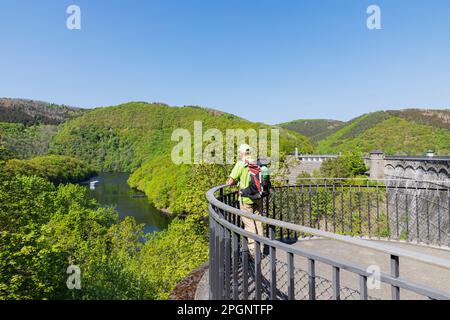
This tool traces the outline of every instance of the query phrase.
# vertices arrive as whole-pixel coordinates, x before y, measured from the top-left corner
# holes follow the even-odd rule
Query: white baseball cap
[[[238,149],[238,152],[241,153],[247,153],[247,154],[251,152],[251,147],[247,144],[241,144]]]

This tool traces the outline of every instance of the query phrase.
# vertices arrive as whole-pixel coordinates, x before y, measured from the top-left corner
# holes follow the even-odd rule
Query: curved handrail
[[[285,252],[315,260],[340,269],[355,273],[361,276],[369,277],[372,275],[362,268],[350,262],[344,261],[339,259],[327,257],[302,248],[294,247],[284,243],[266,238],[242,229],[220,217],[213,208],[213,204],[210,203],[209,208],[210,213],[213,219],[220,222],[220,224],[228,229],[241,235],[259,242],[284,251]],[[403,289],[410,290],[428,297],[432,299],[450,299],[450,294],[440,290],[415,283],[395,277],[381,271],[380,276],[380,281],[389,285],[395,286]],[[247,216],[253,219],[252,215],[246,214],[242,216]]]
[[[450,260],[421,253],[371,241],[355,238],[348,236],[335,234],[330,232],[324,231],[318,229],[302,226],[265,217],[245,212],[227,205],[216,198],[214,193],[228,186],[222,185],[211,189],[207,192],[206,197],[210,204],[218,208],[233,214],[251,219],[277,227],[288,229],[301,233],[305,233],[328,239],[334,240],[385,253],[386,254],[412,259],[421,262],[444,268],[450,270]]]
[[[407,189],[422,189],[433,190],[446,191],[450,194],[450,180],[434,181],[436,180],[416,180],[405,178],[387,178],[383,179],[361,178],[298,178],[298,180],[303,181],[323,181],[325,182],[330,181],[334,182],[337,181],[341,182],[349,181],[351,186],[351,181],[357,181],[366,182],[368,187],[390,188]],[[427,184],[436,186],[435,188],[429,187],[403,187],[392,185],[384,185],[388,182],[400,182],[404,183],[413,182],[417,185],[418,184]],[[368,184],[369,182],[373,183],[374,181],[377,185],[373,186]],[[295,183],[293,184],[289,184],[289,186],[294,186],[299,185]],[[356,184],[353,186],[364,186]],[[381,186],[377,183],[383,183]]]

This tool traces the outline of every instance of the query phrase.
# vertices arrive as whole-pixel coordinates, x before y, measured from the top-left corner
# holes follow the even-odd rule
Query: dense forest
[[[301,126],[283,124],[291,129],[304,134],[315,131],[315,137],[320,136],[320,139],[315,140],[316,144],[315,151],[319,153],[336,153],[355,150],[366,154],[374,149],[380,149],[391,155],[422,155],[431,148],[437,155],[448,155],[450,151],[450,110],[434,110],[406,109],[404,110],[380,111],[363,115],[332,129],[324,128],[323,122],[308,122],[313,128],[306,129]],[[294,123],[304,123],[304,121],[294,121]]]
[[[52,139],[58,131],[58,127],[55,125],[36,125],[28,126],[21,123],[4,123],[0,122],[0,145],[9,151],[15,158],[26,159],[37,156],[46,155]]]
[[[77,159],[65,156],[49,155],[51,156],[43,156],[25,160],[13,159],[4,159],[0,168],[3,177],[12,177],[18,175],[42,177],[55,184],[66,183],[76,183],[85,181],[96,174],[95,170],[84,162]]]
[[[309,138],[313,142],[319,141],[344,126],[345,122],[336,120],[318,119],[301,119],[285,123],[279,124],[279,126],[299,133]]]
[[[24,159],[47,154],[50,143],[54,136],[58,131],[58,125],[68,120],[80,116],[87,111],[82,109],[32,100],[18,99],[0,98],[0,145],[8,150],[17,158]]]
[[[203,132],[210,128],[216,128],[225,134],[225,129],[271,129],[268,125],[253,123],[233,115],[214,110],[196,107],[171,107],[161,104],[138,103],[126,103],[119,106],[96,109],[62,125],[62,129],[52,140],[50,152],[83,159],[101,171],[131,172],[130,185],[144,191],[157,207],[179,214],[195,213],[199,209],[186,199],[192,198],[192,181],[197,179],[195,166],[174,164],[171,158],[171,150],[178,142],[170,140],[174,129],[183,128],[193,132],[194,121],[202,121]],[[280,133],[280,152],[289,152],[298,147],[301,152],[312,152],[312,146],[306,138],[296,133],[281,128]],[[208,184],[202,186],[195,203],[204,202],[204,194],[215,182],[209,178]],[[222,183],[227,178],[224,171]]]
[[[71,184],[60,184],[56,185],[45,179],[35,176],[17,175],[13,177],[0,177],[0,268],[0,300],[5,299],[165,299],[176,284],[190,271],[208,258],[208,243],[205,223],[194,216],[184,220],[175,219],[167,230],[152,235],[144,234],[142,225],[137,225],[134,219],[129,217],[119,222],[117,213],[112,209],[102,208],[89,196],[86,188]],[[69,265],[77,265],[82,271],[81,276],[82,290],[69,290],[66,285],[67,275],[66,271]]]
[[[85,109],[76,108],[63,105],[57,105],[39,101],[22,99],[18,99],[0,98],[0,122],[17,123],[21,123],[27,126],[34,125],[58,125],[68,120],[78,116],[85,112]]]

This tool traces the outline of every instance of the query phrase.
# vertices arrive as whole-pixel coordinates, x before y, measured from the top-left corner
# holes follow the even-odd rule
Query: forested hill
[[[25,159],[46,154],[51,140],[58,130],[58,126],[63,122],[81,115],[87,111],[87,110],[32,100],[3,98],[0,98],[0,147],[7,151],[9,155],[16,158]]]
[[[78,118],[72,120],[62,125],[61,132],[56,135],[52,143],[52,152],[70,155],[87,160],[99,170],[133,172],[147,160],[163,155],[170,155],[172,149],[177,143],[170,140],[173,130],[180,128],[187,129],[193,135],[194,121],[201,121],[203,125],[203,133],[210,128],[217,128],[225,134],[225,129],[246,129],[272,128],[268,125],[254,123],[230,114],[210,109],[195,107],[171,107],[163,104],[136,102],[132,102],[117,106],[98,108]],[[311,151],[312,147],[306,138],[294,132],[281,129],[280,140],[282,148],[286,151],[291,151],[296,146],[305,151]]]
[[[345,125],[345,122],[337,120],[319,119],[298,119],[290,122],[279,124],[279,126],[299,133],[311,139],[311,141],[316,142],[326,137],[337,130]]]
[[[316,151],[320,153],[334,153],[357,150],[366,153],[374,149],[380,149],[388,154],[397,155],[420,155],[425,153],[430,148],[440,155],[446,155],[450,154],[450,110],[436,110],[406,109],[404,110],[381,111],[363,115],[348,122],[341,128],[323,139],[318,141]]]
[[[199,207],[204,205],[204,194],[208,188],[225,181],[227,173],[214,168],[206,169],[204,178],[198,180],[202,185],[193,183],[197,174],[201,174],[197,166],[175,165],[171,159],[172,148],[179,143],[170,140],[174,129],[186,129],[193,135],[194,121],[202,121],[204,134],[208,128],[217,128],[225,136],[225,129],[246,129],[273,128],[267,125],[251,122],[230,114],[214,110],[197,107],[172,107],[162,104],[153,104],[138,102],[133,102],[122,105],[95,109],[63,124],[60,131],[53,139],[50,152],[74,157],[85,160],[100,171],[133,172],[130,181],[131,186],[143,190],[158,208],[168,208],[171,212],[184,213],[199,211]],[[307,138],[291,131],[280,129],[280,151],[290,152],[297,146],[301,152],[312,152],[312,147]]]
[[[82,114],[85,110],[63,105],[59,105],[33,100],[20,99],[0,98],[0,122],[16,123],[20,123],[28,126],[33,125],[57,125]]]

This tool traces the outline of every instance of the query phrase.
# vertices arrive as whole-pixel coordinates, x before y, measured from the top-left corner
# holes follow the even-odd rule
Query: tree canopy
[[[137,225],[134,218],[128,217],[120,222],[114,209],[102,208],[89,197],[87,189],[78,185],[62,184],[57,186],[42,178],[34,176],[16,176],[0,182],[0,248],[0,299],[159,299],[166,298],[177,283],[191,270],[206,260],[208,256],[208,246],[205,223],[193,216],[185,220],[175,220],[167,230],[153,235],[144,235],[142,225]],[[66,284],[68,278],[67,269],[70,265],[77,265],[81,271],[81,290],[70,290]]]

